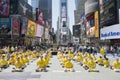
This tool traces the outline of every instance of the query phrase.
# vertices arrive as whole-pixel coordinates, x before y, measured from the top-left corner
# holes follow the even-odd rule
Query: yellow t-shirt
[[[82,56],[80,54],[77,58],[77,61],[80,62],[83,60]]]
[[[73,63],[69,61],[68,60],[65,64],[65,68],[73,68]]]
[[[90,61],[88,62],[88,66],[90,69],[94,69],[96,67],[96,63],[94,61]]]
[[[103,64],[103,59],[102,58],[98,58],[97,60],[98,64]]]
[[[120,62],[116,61],[113,62],[113,67],[116,69],[120,69]]]
[[[109,67],[110,63],[110,61],[108,60],[103,60],[104,67]]]
[[[37,64],[39,68],[44,68],[45,66],[45,62],[42,58],[41,60],[39,60],[38,59]]]
[[[20,62],[16,61],[14,65],[15,65],[16,68],[22,68],[23,67],[23,63],[19,61]]]
[[[1,59],[0,61],[0,65],[3,66],[8,65],[8,61],[5,59]]]

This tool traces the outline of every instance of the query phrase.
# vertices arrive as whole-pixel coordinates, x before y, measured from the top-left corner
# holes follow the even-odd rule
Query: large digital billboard
[[[62,2],[61,5],[61,16],[62,18],[66,18],[67,16],[67,2]]]
[[[24,15],[30,18],[33,18],[32,10],[32,6],[31,6],[26,2],[24,1],[26,0],[19,0],[18,5],[18,13],[22,15]]]
[[[42,37],[44,31],[44,27],[38,24],[37,23],[37,27],[36,36],[38,37]]]
[[[12,35],[19,36],[20,34],[20,17],[18,16],[11,16],[11,21],[12,31]]]
[[[28,20],[28,23],[27,34],[28,37],[35,37],[36,35],[36,30],[37,24],[34,22],[30,20]]]
[[[9,0],[0,0],[0,17],[8,17],[9,15]]]
[[[80,36],[80,25],[74,25],[73,28],[73,36],[78,37]]]
[[[117,11],[116,4],[116,0],[99,0],[100,10],[100,22],[101,28],[103,26],[107,26],[112,25],[117,23]]]
[[[10,0],[10,14],[18,14],[18,0]]]
[[[21,34],[22,34],[26,35],[27,33],[27,29],[28,19],[24,17],[22,17],[22,25]]]
[[[11,35],[11,22],[9,18],[0,18],[0,38],[3,37],[10,37]]]

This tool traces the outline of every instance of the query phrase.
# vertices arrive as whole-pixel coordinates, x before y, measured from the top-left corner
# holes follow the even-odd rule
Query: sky
[[[60,0],[52,0],[52,26],[55,30],[56,32],[57,28],[57,24],[58,16],[60,15],[60,11],[59,13],[60,9],[59,6],[61,5],[59,4]],[[75,4],[75,0],[68,0],[68,11],[69,23],[69,27],[72,32],[72,25],[74,25],[74,16]]]

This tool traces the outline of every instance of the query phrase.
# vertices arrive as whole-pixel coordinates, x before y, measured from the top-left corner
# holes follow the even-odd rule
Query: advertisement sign
[[[43,12],[39,9],[37,9],[37,13],[38,15],[36,19],[37,19],[37,21],[40,25],[44,25],[43,14]]]
[[[19,0],[18,5],[18,13],[22,15],[24,15],[28,17],[33,18],[32,10],[32,6],[31,6],[26,2],[24,1],[26,0]]]
[[[49,37],[49,32],[48,28],[45,28],[45,39],[48,39]]]
[[[76,37],[80,36],[80,25],[74,25],[73,28],[73,36],[77,36]]]
[[[10,0],[10,14],[18,14],[18,0]]]
[[[28,19],[24,17],[22,17],[22,27],[21,34],[27,34],[27,29]]]
[[[9,18],[0,18],[0,37],[8,37],[6,36],[11,35],[11,22]]]
[[[28,37],[35,37],[36,35],[36,30],[37,24],[34,22],[30,20],[28,20],[28,23],[27,34]]]
[[[18,17],[16,16],[12,17],[11,16],[11,21],[12,31],[12,35],[16,35],[19,36],[20,32],[20,21]]]
[[[88,37],[95,37],[95,21],[94,16],[95,18],[94,14],[92,14],[87,17],[86,28],[86,33]]]
[[[100,32],[100,38],[101,40],[110,39],[119,39],[120,37],[120,24],[116,24],[116,25],[109,26],[101,29]]]
[[[8,17],[9,15],[9,0],[0,0],[0,17]]]
[[[112,25],[117,23],[117,11],[116,4],[116,0],[99,0],[100,10],[100,22],[101,26],[105,26]]]
[[[66,18],[67,16],[67,2],[62,2],[61,5],[61,16],[62,18]]]
[[[38,24],[37,25],[37,29],[36,36],[38,37],[42,37],[44,28],[42,28],[44,27]]]
[[[99,20],[98,15],[98,11],[96,11],[95,14],[95,37],[99,37]]]

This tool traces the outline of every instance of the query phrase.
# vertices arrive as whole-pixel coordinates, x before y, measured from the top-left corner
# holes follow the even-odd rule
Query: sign
[[[120,37],[120,24],[116,24],[118,25],[114,25],[103,28],[100,30],[100,38],[101,40],[108,39],[119,39]]]
[[[0,0],[0,17],[8,17],[9,15],[9,0]]]
[[[19,16],[12,16],[11,19],[12,32],[12,35],[16,35],[19,36],[20,32],[20,21]]]
[[[12,14],[18,14],[18,0],[10,0],[10,14],[14,15]]]
[[[32,7],[33,6],[31,6],[26,2],[24,1],[26,0],[19,0],[18,3],[18,12],[19,14],[24,15],[28,17],[33,18]]]
[[[9,18],[0,18],[0,37],[7,37],[9,35],[10,37],[11,33],[11,22]]]
[[[27,32],[27,29],[28,19],[24,17],[22,17],[22,27],[21,34],[25,34],[26,36]]]
[[[77,36],[76,37],[80,36],[80,25],[74,25],[73,28],[73,36]]]
[[[34,22],[30,20],[28,20],[28,23],[27,34],[28,37],[35,37],[36,35],[36,28],[37,24]]]
[[[78,37],[74,37],[73,39],[74,43],[79,43],[79,38]]]
[[[95,37],[99,37],[99,20],[98,15],[98,11],[96,11],[95,14]]]
[[[49,37],[49,32],[48,28],[45,28],[45,39],[48,39]]]
[[[37,29],[36,36],[38,37],[42,37],[44,28],[42,28],[44,27],[38,24],[37,25]]]

